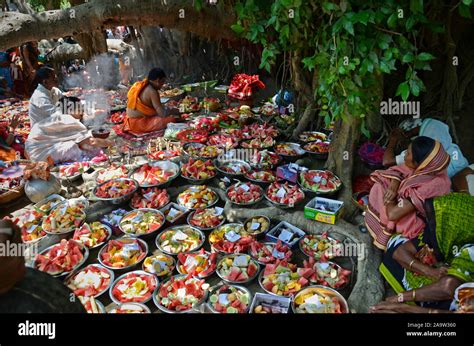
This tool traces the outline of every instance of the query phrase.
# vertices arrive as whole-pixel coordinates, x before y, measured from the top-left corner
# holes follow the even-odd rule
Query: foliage
[[[395,96],[400,96],[405,102],[411,96],[417,97],[426,88],[418,75],[419,70],[430,70],[429,62],[435,58],[431,53],[420,51],[416,39],[424,26],[435,32],[443,32],[444,28],[440,23],[430,21],[425,14],[426,3],[421,0],[351,0],[329,1],[277,0],[273,1],[241,0],[234,5],[238,20],[232,27],[235,32],[253,42],[262,45],[263,49],[260,67],[269,71],[276,61],[278,55],[285,51],[293,52],[297,50],[302,51],[302,66],[308,74],[316,68],[318,81],[314,97],[321,109],[320,115],[325,117],[326,124],[337,118],[347,119],[348,115],[364,118],[368,112],[374,111],[374,102],[377,98],[378,87],[377,80],[381,74],[390,74],[397,70],[405,71],[404,79],[398,86]],[[466,17],[470,16],[471,1],[463,0],[458,4],[460,14]],[[362,133],[369,135],[362,120]]]
[[[40,12],[45,11],[48,6],[51,6],[52,9],[57,9],[61,8],[62,9],[71,7],[71,6],[68,0],[27,0],[35,11]]]

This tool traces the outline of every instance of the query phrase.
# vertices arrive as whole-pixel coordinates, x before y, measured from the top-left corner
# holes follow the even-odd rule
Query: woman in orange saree
[[[446,171],[450,158],[440,143],[428,137],[420,136],[411,143],[408,149],[404,164],[398,165],[385,170],[378,170],[371,174],[371,178],[375,183],[370,192],[368,209],[365,214],[365,225],[374,239],[373,243],[377,248],[385,250],[389,239],[395,233],[403,234],[406,238],[412,239],[420,234],[425,226],[425,219],[424,203],[427,199],[449,194],[451,183]]]

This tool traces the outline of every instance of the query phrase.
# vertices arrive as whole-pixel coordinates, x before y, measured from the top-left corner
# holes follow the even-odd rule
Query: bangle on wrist
[[[413,289],[412,292],[412,301],[415,302],[416,300],[416,289]]]
[[[410,262],[409,267],[409,271],[412,271],[412,267],[414,263],[416,260],[417,259],[414,259]]]

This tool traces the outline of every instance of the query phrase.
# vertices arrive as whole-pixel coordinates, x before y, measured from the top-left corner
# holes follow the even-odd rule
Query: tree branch
[[[5,12],[0,14],[0,49],[7,49],[29,41],[37,41],[41,39],[56,38],[101,30],[105,28],[121,25],[156,25],[193,33],[202,36],[212,38],[222,38],[235,41],[239,39],[229,27],[235,22],[235,13],[229,12],[224,13],[220,6],[206,6],[199,12],[194,9],[191,2],[184,0],[167,1],[163,0],[93,0],[91,1],[68,9],[40,12],[42,13],[26,14],[15,12]]]

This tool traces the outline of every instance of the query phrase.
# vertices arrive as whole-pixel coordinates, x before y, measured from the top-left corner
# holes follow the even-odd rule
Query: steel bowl
[[[175,226],[169,227],[161,232],[162,233],[158,234],[155,240],[155,244],[159,251],[160,251],[165,254],[172,256],[176,256],[180,253],[173,253],[166,251],[161,247],[161,243],[160,238],[164,233],[169,231],[172,230],[176,230],[187,229],[191,228],[194,231],[198,233],[201,239],[197,247],[185,252],[179,252],[182,253],[189,253],[194,252],[198,250],[202,247],[204,243],[206,238],[203,232],[196,228],[188,225],[182,225],[180,226]]]
[[[229,160],[223,161],[216,159],[214,163],[214,165],[219,172],[223,175],[225,176],[234,177],[232,178],[243,176],[244,174],[252,170],[250,164],[246,162],[246,161],[233,159]],[[230,173],[225,171],[221,168],[224,164],[227,165],[231,164],[231,163],[246,167],[247,168],[247,172],[235,174],[236,173]]]
[[[266,289],[263,284],[264,272],[264,270],[262,270],[259,275],[258,282],[263,291],[264,291],[269,294],[274,296],[283,297],[291,297],[295,295],[295,293],[288,295],[279,295],[272,292]]]
[[[99,243],[96,245],[87,249],[92,250],[93,250],[98,248],[102,246],[109,241],[111,237],[113,232],[110,226],[107,225],[101,222],[100,222],[102,226],[106,229],[107,234],[108,234],[106,238],[103,242]],[[76,240],[76,241],[80,242],[77,240]]]
[[[159,282],[160,284],[158,277],[152,274],[142,270],[137,270],[125,273],[120,276],[114,281],[110,287],[109,291],[109,295],[112,301],[117,304],[122,304],[126,302],[122,302],[116,298],[113,294],[113,290],[114,288],[120,280],[126,277],[127,275],[132,274],[146,275],[152,277],[155,281],[156,279],[156,286],[154,290],[153,288],[153,292],[155,291],[158,286],[159,288]],[[138,303],[146,304],[144,303],[146,303],[152,299],[153,294],[148,298]]]
[[[327,159],[329,152],[324,153],[320,153],[314,152],[308,150],[303,147],[303,150],[308,154],[312,156],[317,159],[324,160],[322,159]],[[305,146],[310,144],[314,142],[307,142],[305,145]],[[324,143],[330,144],[330,142],[325,141]]]
[[[337,271],[338,271],[346,268],[344,268],[338,264],[332,261],[323,262],[317,261],[313,266],[313,268],[324,263],[328,264],[330,266],[335,266]],[[324,286],[331,288],[335,290],[341,290],[345,288],[350,282],[351,281],[349,277],[349,281],[340,287],[337,288],[329,286]],[[312,283],[319,285],[316,280],[308,280]],[[317,276],[317,271],[316,274]]]
[[[82,271],[85,270],[90,267],[97,267],[106,270],[110,277],[109,285],[102,291],[91,297],[95,298],[99,297],[109,290],[111,286],[114,281],[114,272],[111,270],[101,265],[101,264],[94,263],[88,265],[80,270],[78,270],[74,271],[66,277],[64,283],[67,285],[71,282],[74,277]]]
[[[105,267],[111,270],[119,271],[123,271],[131,269],[140,265],[144,260],[147,256],[148,252],[148,246],[146,242],[139,238],[133,237],[123,237],[115,240],[128,239],[132,239],[138,241],[139,244],[145,255],[142,260],[139,261],[131,265],[122,267],[113,267],[108,265],[103,262],[101,257],[103,252],[105,251],[106,246],[108,242],[102,247],[98,254],[97,258],[100,264]]]
[[[208,208],[214,206],[219,200],[219,195],[215,189],[211,187],[207,186],[208,189],[213,191],[216,197],[214,201],[213,201],[207,206],[205,207]],[[191,208],[181,204],[180,203],[179,199],[177,199],[177,204],[182,207],[183,207],[189,210],[195,210],[200,208]],[[190,188],[189,186],[186,190]],[[181,193],[177,195],[179,196]],[[197,186],[199,186],[198,184]]]
[[[169,279],[163,282],[158,286],[153,295],[153,301],[157,308],[163,312],[165,313],[176,314],[180,314],[189,313],[193,312],[193,309],[197,307],[207,300],[208,292],[209,291],[205,290],[203,296],[191,309],[182,311],[177,311],[168,309],[160,304],[158,301],[157,294],[158,296],[160,287],[170,280],[172,278]],[[186,275],[176,275],[172,277],[173,278],[177,279],[176,278],[186,277]],[[195,279],[198,280],[200,279]]]
[[[306,197],[305,192],[300,188],[303,194],[303,198],[301,200],[297,201],[297,203],[292,206],[291,206],[287,204],[276,202],[270,199],[270,197],[268,197],[267,192],[268,188],[267,188],[264,195],[267,200],[272,204],[282,209],[284,209],[293,208],[302,203],[303,203]]]
[[[298,245],[301,252],[308,257],[314,257],[313,255],[307,252],[304,248],[302,244],[303,244],[305,237],[304,235],[298,242]],[[336,242],[338,239],[328,235],[328,239],[332,242]],[[309,235],[321,237],[322,234],[311,234]],[[331,259],[337,257],[335,256],[332,257],[327,259]]]
[[[310,135],[308,134],[312,134],[317,135],[322,137],[321,140],[323,141],[327,141],[328,139],[328,135],[322,132],[314,131],[305,131],[298,135],[299,142],[300,141],[303,143],[307,143],[312,142],[315,140],[311,140],[305,139],[305,134]]]
[[[119,304],[112,308],[108,313],[117,313],[115,312],[111,312],[115,309],[119,309],[121,308],[125,305],[130,305],[139,306],[144,312],[142,313],[151,313],[150,307],[149,309],[146,305],[145,305],[141,303],[129,302],[130,303],[125,303]]]
[[[81,213],[82,216],[82,220],[79,226],[74,225],[66,229],[62,230],[58,232],[48,231],[44,228],[46,217],[43,219],[42,226],[43,231],[49,235],[61,235],[63,236],[70,233],[74,232],[77,228],[81,227],[83,223],[84,223],[87,216],[84,210],[82,210]],[[69,203],[70,202],[66,200],[58,204],[52,209],[50,213],[54,211],[56,209]]]
[[[268,264],[263,262],[262,262],[258,260],[251,250],[249,250],[249,254],[256,262],[265,267]],[[276,243],[272,242],[263,242],[262,245],[269,245],[273,247],[273,249],[276,245]]]
[[[252,281],[257,277],[260,270],[260,264],[251,257],[250,255],[246,254],[229,254],[227,255],[222,257],[217,264],[216,270],[216,274],[225,282],[232,284],[243,284],[248,283]],[[221,262],[228,258],[231,258],[236,256],[240,256],[243,255],[249,256],[250,260],[257,266],[257,270],[254,276],[247,279],[248,280],[242,281],[235,281],[227,279],[221,274],[219,269]]]
[[[33,207],[35,210],[44,214],[48,213],[57,205],[66,200],[65,198],[57,194],[52,194],[39,202],[33,205]],[[47,210],[45,211],[43,211],[39,208],[42,206],[52,200],[53,200],[55,199],[59,200],[56,204]]]
[[[214,231],[217,231],[222,227],[229,226],[240,226],[243,231],[243,224],[239,223],[227,223],[229,224],[224,224],[215,229],[215,230],[209,234],[209,238]],[[219,250],[215,248],[213,243],[210,242],[210,239],[209,242],[209,243],[211,247],[211,251],[220,254],[225,255],[229,255],[230,253]]]
[[[162,160],[164,161],[156,161],[148,163],[150,166],[157,167],[170,166],[174,173],[167,181],[163,183],[151,184],[141,184],[137,182],[139,186],[143,188],[154,187],[160,187],[164,188],[169,186],[173,180],[177,178],[180,174],[180,168],[175,162],[167,160]],[[133,179],[133,175],[142,167],[140,166],[133,170],[129,173],[129,177]]]
[[[334,297],[338,299],[341,305],[342,309],[342,313],[348,313],[350,312],[348,304],[346,300],[340,293],[333,289],[325,286],[317,285],[312,285],[301,290],[295,295],[295,299],[293,299],[291,303],[291,306],[293,313],[300,313],[296,311],[296,307],[295,300],[298,296],[306,293],[309,291],[315,290],[321,293],[330,297]]]
[[[165,218],[164,214],[160,211],[156,209],[146,208],[139,208],[131,211],[124,215],[120,221],[118,226],[119,226],[120,231],[126,235],[132,237],[142,237],[142,238],[150,236],[157,233],[162,227],[165,223]],[[163,220],[159,228],[151,232],[150,232],[143,234],[138,235],[133,233],[129,233],[125,231],[122,227],[122,224],[125,218],[130,215],[134,213],[141,213],[139,212],[144,212],[142,213],[149,212],[161,215],[161,216]]]
[[[182,178],[194,185],[201,185],[206,183],[210,181],[216,177],[217,176],[217,172],[214,172],[214,175],[211,177],[206,178],[202,179],[196,179],[189,177],[185,176],[182,171],[182,167],[183,168],[182,166],[180,172]],[[208,160],[207,158],[206,160]]]
[[[249,172],[244,175],[245,179],[246,179],[255,184],[259,185],[263,187],[267,187],[267,186],[276,181],[278,181],[278,178],[276,177],[276,173],[273,172],[275,177],[275,180],[271,182],[267,181],[259,180],[254,179],[250,177],[250,173],[254,172],[265,171],[263,170],[255,170],[250,172]]]
[[[96,186],[93,191],[94,200],[95,199],[97,200],[109,202],[115,205],[117,205],[127,201],[132,198],[133,194],[138,190],[139,186],[138,182],[136,180],[128,178],[118,178],[116,179],[111,179],[113,180],[122,181],[126,180],[127,181],[132,181],[135,186],[135,187],[132,191],[127,194],[120,197],[114,198],[106,198],[98,197],[96,194],[98,189],[105,184],[111,181],[111,180],[105,182]]]
[[[257,170],[273,169],[274,168],[279,165],[282,161],[282,156],[275,152],[272,152],[267,150],[265,150],[271,154],[275,154],[278,158],[278,161],[275,163],[255,163],[253,160],[253,156],[249,163],[251,166],[253,168]]]
[[[248,295],[249,299],[249,303],[247,308],[245,312],[243,313],[248,313],[249,310],[251,305],[252,299],[252,294],[249,289],[243,286],[239,285],[228,285],[226,286],[231,286],[236,288],[241,291],[245,292]],[[213,308],[211,303],[209,301],[210,296],[221,287],[223,286],[221,285],[215,285],[209,292],[209,297],[207,303],[208,308],[214,313],[218,314],[222,313]]]
[[[264,191],[262,187],[260,185],[254,184],[255,185],[260,189],[260,197],[256,200],[252,202],[248,203],[240,203],[232,201],[228,196],[228,193],[231,187],[235,186],[237,184],[235,184],[228,187],[225,192],[227,200],[231,203],[237,206],[240,206],[245,207],[254,205],[260,202],[264,197]]]
[[[210,231],[215,229],[219,227],[225,223],[226,219],[226,217],[224,216],[222,221],[217,225],[215,227],[205,228],[193,225],[190,222],[196,211],[197,210],[194,210],[188,215],[187,220],[188,225],[189,225],[202,231]],[[210,208],[206,208],[204,209],[208,209]]]
[[[142,270],[149,273],[154,275],[160,278],[161,277],[168,277],[174,270],[176,268],[177,262],[175,258],[169,255],[162,253],[155,253],[150,256],[146,257],[145,258],[142,264]],[[162,275],[157,275],[157,273],[153,273],[147,270],[145,266],[145,262],[147,258],[154,257],[158,255],[160,255],[165,256],[171,260],[173,264],[172,264],[170,272],[166,274]]]
[[[211,276],[215,273],[216,269],[215,269],[206,275],[204,275],[204,276],[200,274],[196,276],[193,276],[199,279],[203,279],[207,278]],[[179,274],[184,275],[189,275],[189,274],[182,272],[180,268],[180,263],[178,262],[176,266],[176,268]],[[189,255],[194,254],[199,254],[199,251],[196,251],[188,253]],[[206,254],[210,256],[213,253],[206,251]],[[216,266],[217,268],[217,264],[216,262]]]
[[[298,143],[286,142],[280,142],[275,144],[274,151],[286,161],[288,162],[292,162],[297,160],[306,154],[306,152]],[[290,146],[295,149],[295,150],[300,152],[300,154],[296,155],[287,155],[279,153],[276,150],[276,146],[279,144],[285,144]]]
[[[303,186],[303,184],[301,181],[302,174],[305,173],[313,171],[323,171],[321,170],[310,170],[306,172],[302,172],[298,174],[297,183],[300,189],[307,193],[314,196],[319,195],[324,195],[328,196],[333,195],[339,191],[342,187],[342,182],[339,177],[338,178],[335,174],[335,177],[337,177],[341,183],[335,190],[327,191],[314,191]]]
[[[268,228],[264,231],[256,232],[258,233],[253,233],[246,231],[256,237],[260,237],[260,236],[265,234],[266,233],[271,229],[270,224],[271,226],[271,220],[267,216],[261,215],[256,215],[258,216],[251,217],[244,221],[243,226],[244,224],[244,230],[247,223],[250,223],[253,219],[258,218],[264,218],[269,224]]]
[[[76,265],[72,270],[53,275],[49,274],[52,276],[58,278],[62,278],[67,276],[72,273],[80,267],[87,261],[89,254],[87,247],[85,247],[82,243],[76,242],[79,246],[81,249],[83,254],[83,258]],[[42,251],[41,251],[39,255],[45,255],[55,246],[59,244],[59,242],[48,247]],[[34,264],[34,268],[37,269],[37,257],[35,257]]]
[[[219,153],[215,156],[210,157],[195,155],[191,155],[189,152],[189,148],[192,147],[203,148],[207,146],[214,146],[223,151],[222,148],[216,145],[208,145],[203,143],[197,142],[188,142],[183,145],[183,151],[187,156],[192,158],[195,159],[208,160],[212,160],[219,156],[222,153]]]

